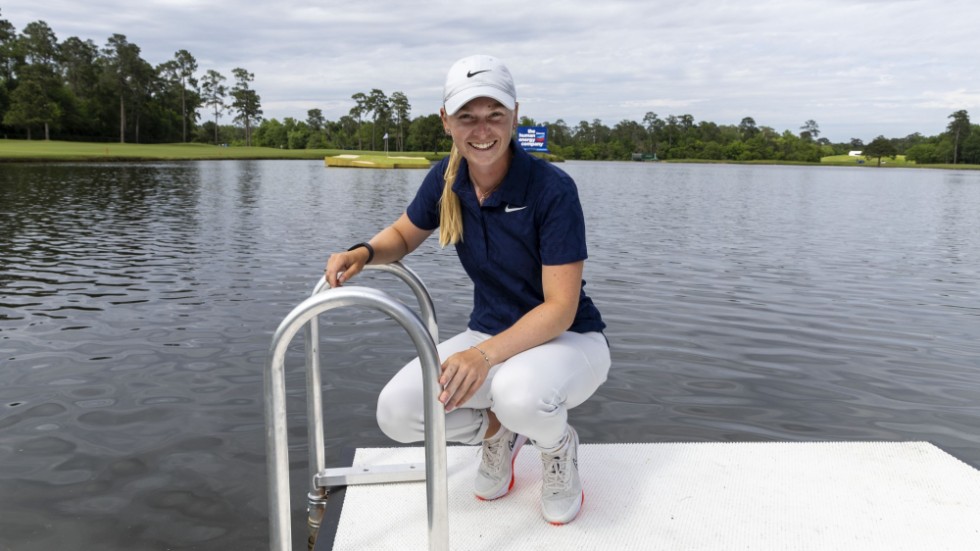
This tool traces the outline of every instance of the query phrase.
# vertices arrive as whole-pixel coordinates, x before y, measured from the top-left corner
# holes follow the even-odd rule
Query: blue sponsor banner
[[[517,132],[518,142],[525,151],[548,152],[547,143],[547,128],[543,126],[519,126]]]

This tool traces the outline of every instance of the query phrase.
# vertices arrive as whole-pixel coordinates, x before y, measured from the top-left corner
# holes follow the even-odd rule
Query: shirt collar
[[[484,207],[494,207],[505,203],[510,205],[525,206],[526,195],[531,173],[531,156],[513,139],[509,146],[513,154],[509,168],[500,186],[483,204]],[[462,158],[456,180],[453,185],[453,191],[461,197],[465,195],[475,198],[475,194],[468,173],[468,168],[466,160]]]

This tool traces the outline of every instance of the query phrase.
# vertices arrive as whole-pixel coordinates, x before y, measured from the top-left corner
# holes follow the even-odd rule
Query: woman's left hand
[[[447,413],[467,402],[477,391],[487,379],[490,367],[486,358],[477,349],[471,348],[452,355],[441,366],[442,371],[439,381],[440,385],[443,389],[439,396],[439,401],[444,404]]]

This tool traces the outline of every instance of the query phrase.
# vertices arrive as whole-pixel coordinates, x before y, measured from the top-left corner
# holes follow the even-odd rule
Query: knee
[[[503,425],[518,432],[525,431],[528,426],[535,426],[543,420],[554,416],[560,409],[561,403],[548,397],[535,395],[524,390],[512,389],[501,393],[494,393],[493,405],[492,410]]]
[[[376,416],[379,427],[385,435],[399,443],[410,443],[419,441],[424,433],[424,425],[421,410],[421,398],[416,396],[409,396],[406,392],[391,388],[386,386],[379,395]],[[418,407],[412,406],[413,402],[420,402]]]

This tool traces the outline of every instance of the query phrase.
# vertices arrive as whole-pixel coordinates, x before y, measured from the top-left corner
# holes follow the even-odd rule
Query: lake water
[[[0,550],[101,549],[261,549],[268,544],[262,377],[272,333],[285,315],[311,292],[329,252],[368,238],[403,212],[424,172],[333,169],[305,160],[141,164],[0,165]],[[578,182],[589,226],[588,289],[608,324],[614,364],[608,382],[570,417],[585,442],[812,441],[928,440],[976,468],[980,462],[980,172],[895,169],[569,162],[562,165]],[[387,378],[415,352],[398,325],[372,312],[339,309],[324,316],[322,326],[328,459],[344,447],[390,445],[374,422],[374,399]],[[432,290],[444,338],[465,326],[471,291],[454,255],[431,239],[407,261]],[[292,344],[287,374],[296,548],[304,547],[306,455],[301,336]],[[364,275],[359,282],[381,288],[415,304],[407,288],[388,274]]]

